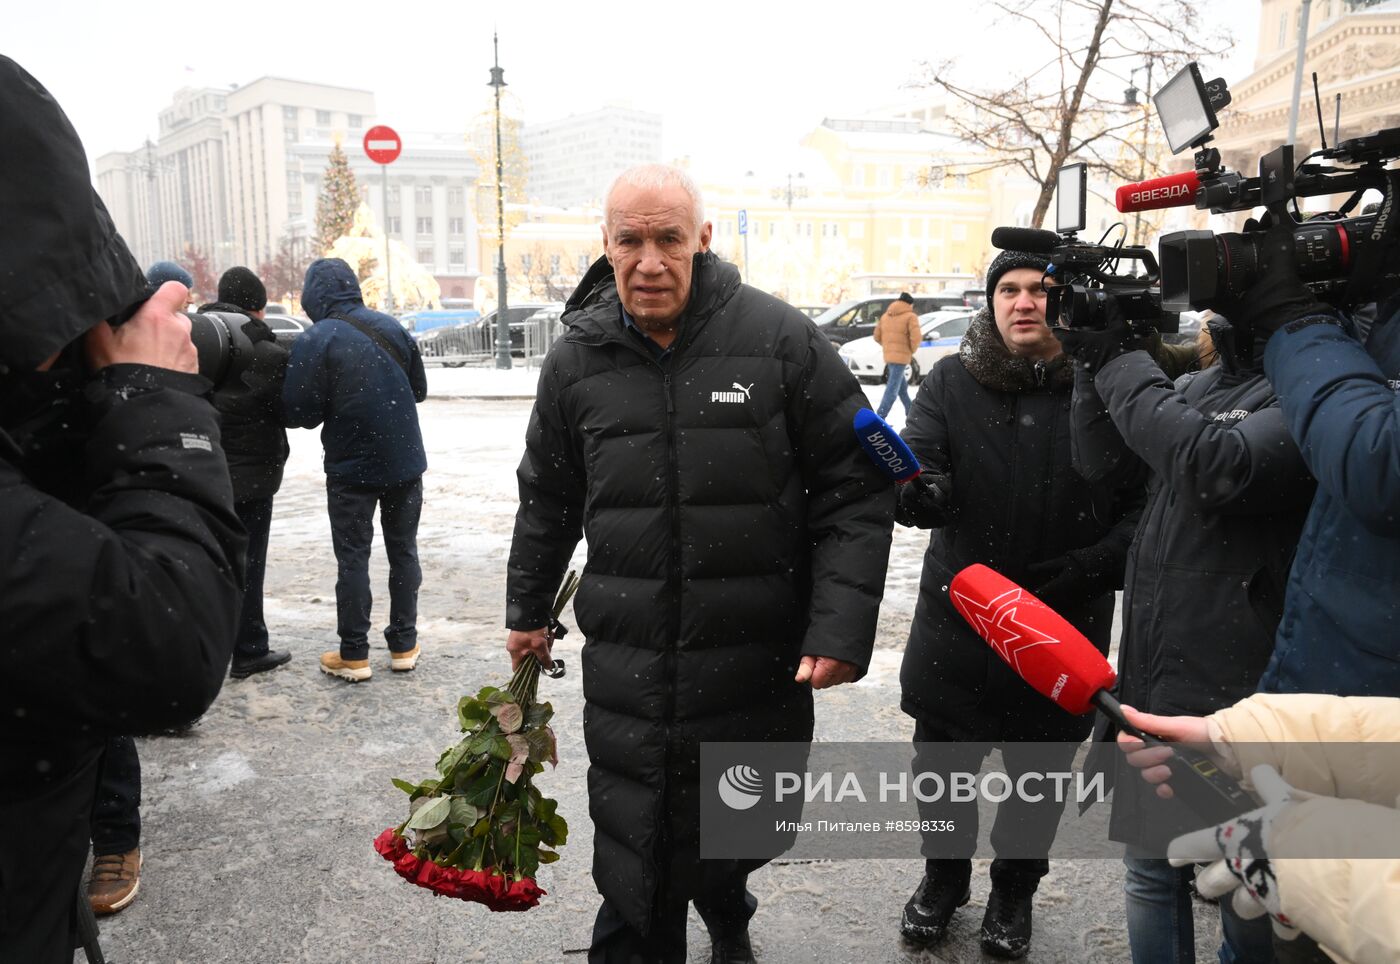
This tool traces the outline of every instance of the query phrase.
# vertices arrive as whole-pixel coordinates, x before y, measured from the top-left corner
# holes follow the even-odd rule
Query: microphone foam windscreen
[[[859,442],[869,457],[886,475],[899,484],[906,483],[920,474],[921,468],[912,451],[904,441],[884,419],[871,409],[862,407],[854,416],[853,426]]]
[[[1105,657],[1069,622],[1022,587],[986,566],[974,564],[957,573],[949,585],[949,597],[957,611],[1009,666],[1031,686],[1066,711],[1077,715],[1090,712],[1093,693],[1114,686],[1116,675]]]

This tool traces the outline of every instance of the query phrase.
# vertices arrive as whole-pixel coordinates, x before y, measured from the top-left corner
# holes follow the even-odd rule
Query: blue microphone
[[[859,443],[874,463],[882,469],[889,478],[902,485],[916,478],[922,472],[918,461],[910,448],[885,419],[869,408],[863,408],[856,413],[853,424]]]

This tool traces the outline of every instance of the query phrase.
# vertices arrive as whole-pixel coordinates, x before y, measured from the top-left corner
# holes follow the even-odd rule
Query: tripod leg
[[[81,885],[78,889],[76,915],[78,946],[82,947],[90,964],[106,964],[98,939],[99,931],[91,905]]]

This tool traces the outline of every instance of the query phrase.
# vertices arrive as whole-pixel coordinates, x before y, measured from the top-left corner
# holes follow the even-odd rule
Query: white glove
[[[1251,779],[1263,806],[1218,825],[1183,835],[1170,842],[1167,854],[1170,864],[1180,867],[1193,863],[1211,863],[1196,879],[1196,888],[1204,897],[1221,898],[1233,891],[1232,906],[1241,918],[1254,919],[1266,913],[1272,918],[1274,933],[1284,940],[1295,939],[1300,932],[1282,911],[1276,878],[1268,856],[1274,820],[1288,807],[1315,795],[1291,787],[1272,766],[1262,764],[1252,768]]]

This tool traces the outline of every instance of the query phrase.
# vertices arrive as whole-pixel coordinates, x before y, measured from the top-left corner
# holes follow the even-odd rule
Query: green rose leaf
[[[541,849],[537,851],[539,862],[545,864],[552,863],[558,860],[560,856],[557,852],[545,849]]]
[[[545,725],[553,717],[553,709],[551,704],[547,702],[536,702],[527,707],[524,714],[524,724],[526,728],[533,728]]]
[[[415,812],[407,824],[408,829],[419,830],[428,830],[437,827],[446,821],[450,813],[452,797],[443,796],[435,798]]]
[[[514,733],[520,729],[523,723],[524,715],[519,705],[512,703],[504,703],[492,708],[492,712],[495,717],[502,732],[509,734]]]

